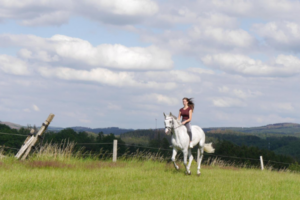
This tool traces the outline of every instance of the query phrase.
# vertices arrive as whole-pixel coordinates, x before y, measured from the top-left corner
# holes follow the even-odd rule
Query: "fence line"
[[[242,157],[228,156],[224,155],[210,154],[205,153],[205,155],[210,156],[218,157],[229,158],[237,159],[252,160],[258,161],[261,159],[248,158]],[[156,150],[173,151],[170,149],[165,149],[153,147],[141,146],[135,145],[121,144],[117,144],[119,145],[135,147],[139,148],[152,149]],[[113,143],[75,143],[75,145],[88,145],[105,144],[109,144],[113,145]],[[285,164],[289,165],[293,163],[288,163],[275,161],[269,160],[265,160],[265,162],[269,162],[281,164]],[[9,149],[19,150],[20,149],[6,146],[1,146],[0,144],[0,148],[1,147]],[[84,153],[80,155],[101,155],[99,154],[84,154]],[[113,153],[106,154],[105,152],[105,155],[112,155]],[[52,143],[55,144],[62,144],[60,143]],[[121,157],[123,155],[121,155],[117,157]],[[19,136],[23,136],[25,135],[21,135]],[[129,155],[131,154],[126,154]]]
[[[266,160],[267,163],[270,162],[282,164],[288,164],[289,165],[293,163],[287,163],[274,161],[270,160]]]
[[[140,146],[134,145],[130,145],[124,144],[120,144],[118,145],[129,146],[142,148],[153,149],[161,150],[172,151],[171,149],[166,149],[151,147]]]
[[[261,160],[259,159],[249,158],[241,157],[229,156],[219,155],[213,154],[209,154],[205,153],[205,155],[211,156],[222,157],[232,158],[239,159],[254,160]]]
[[[12,133],[8,133],[0,132],[0,134],[6,135],[10,135],[19,136],[27,137],[29,135],[16,134]]]
[[[114,144],[112,143],[75,143],[75,145],[84,145],[91,144],[89,145],[102,144]],[[54,144],[58,144],[60,143],[56,143]]]
[[[0,148],[4,148],[11,149],[20,150],[17,148],[9,147],[0,145]]]

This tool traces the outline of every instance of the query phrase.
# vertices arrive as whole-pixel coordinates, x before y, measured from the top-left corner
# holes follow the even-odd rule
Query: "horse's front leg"
[[[190,170],[191,164],[193,160],[193,156],[191,152],[191,150],[189,147],[188,151],[189,163],[187,169],[188,167],[188,172],[190,172],[189,175],[191,174]]]
[[[187,164],[187,160],[188,150],[186,149],[184,150],[183,151],[183,157],[184,163],[186,170],[186,174],[190,175],[191,173],[189,169]]]
[[[170,159],[173,161],[174,167],[177,169],[175,170],[179,170],[179,166],[175,164],[177,163],[174,161],[176,161],[177,149],[173,148],[172,158]]]

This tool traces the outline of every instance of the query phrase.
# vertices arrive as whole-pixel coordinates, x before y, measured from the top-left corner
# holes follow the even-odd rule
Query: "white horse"
[[[177,170],[179,169],[179,166],[175,164],[176,159],[177,151],[180,150],[183,152],[183,156],[184,164],[186,168],[186,174],[191,175],[190,167],[193,159],[193,157],[191,153],[191,149],[189,147],[190,139],[185,126],[179,122],[175,116],[170,113],[170,115],[166,116],[164,112],[165,122],[165,133],[168,135],[172,134],[172,141],[173,149],[172,160],[174,165]],[[215,149],[212,147],[212,143],[205,144],[205,135],[203,130],[198,126],[191,126],[192,130],[192,143],[193,147],[197,145],[198,145],[197,160],[198,167],[197,174],[198,175],[200,175],[200,167],[203,156],[204,151],[208,153],[214,153]],[[189,156],[189,163],[187,166],[187,156]]]

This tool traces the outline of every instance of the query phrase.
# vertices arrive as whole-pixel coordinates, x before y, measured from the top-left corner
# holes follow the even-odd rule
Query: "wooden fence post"
[[[264,167],[263,158],[264,157],[260,156],[261,170],[264,170]]]
[[[117,160],[117,140],[114,140],[113,143],[113,162],[116,162]]]
[[[14,156],[18,159],[22,158],[21,159],[23,160],[26,159],[26,158],[30,152],[32,148],[36,143],[38,140],[46,130],[49,125],[53,119],[55,115],[54,114],[50,114],[47,119],[42,125],[39,131],[36,135],[37,136],[32,135],[31,137],[27,137],[24,143],[17,154]]]

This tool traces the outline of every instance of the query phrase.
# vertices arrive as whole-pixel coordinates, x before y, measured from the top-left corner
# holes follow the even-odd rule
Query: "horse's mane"
[[[181,124],[180,120],[179,122],[178,120],[176,116],[175,116],[171,113],[170,112],[170,116],[175,120],[179,123],[177,124]]]

